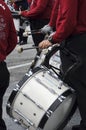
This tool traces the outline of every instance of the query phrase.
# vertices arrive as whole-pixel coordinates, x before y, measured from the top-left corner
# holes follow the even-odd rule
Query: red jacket
[[[10,52],[11,54],[11,52],[15,47],[17,43],[17,38],[16,31],[14,25],[12,16],[10,11],[7,5],[5,5],[7,4],[2,1],[4,0],[0,0],[0,61],[2,61],[7,58],[6,57]]]
[[[50,19],[52,9],[54,4],[54,0],[33,0],[30,7],[30,11],[22,11],[21,15],[25,17],[27,17],[33,19]]]
[[[81,33],[86,32],[86,13],[85,15],[86,9],[86,0],[60,0],[58,12],[56,24],[56,32],[53,36],[53,37],[54,42],[60,42],[62,41],[71,35],[73,35]]]
[[[59,0],[55,0],[55,3],[52,11],[50,20],[49,25],[52,27],[56,27],[56,21],[58,14],[59,4]]]
[[[30,5],[32,1],[33,0],[27,0]]]

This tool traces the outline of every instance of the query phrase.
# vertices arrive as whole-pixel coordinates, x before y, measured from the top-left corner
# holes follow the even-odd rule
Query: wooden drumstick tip
[[[24,32],[23,35],[24,37],[28,37],[28,32]]]
[[[16,49],[18,53],[22,53],[23,52],[23,48],[19,46],[18,45]]]

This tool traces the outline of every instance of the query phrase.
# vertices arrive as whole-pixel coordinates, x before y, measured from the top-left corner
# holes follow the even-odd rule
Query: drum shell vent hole
[[[36,116],[36,113],[33,113],[34,116]]]
[[[22,101],[21,103],[20,101],[20,105],[23,105]]]

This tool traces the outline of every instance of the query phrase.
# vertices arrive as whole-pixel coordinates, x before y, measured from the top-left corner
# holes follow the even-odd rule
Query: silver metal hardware
[[[62,101],[67,97],[61,96],[58,97],[58,98],[60,102],[64,102]]]
[[[53,112],[50,110],[49,109],[46,113],[47,117],[49,118]]]
[[[34,127],[34,123],[29,119],[22,114],[19,110],[15,109],[14,112],[21,116],[23,118],[27,121],[29,125]]]
[[[24,74],[29,77],[30,76],[34,73],[31,71],[29,71],[29,73]]]
[[[58,89],[62,89],[63,82],[61,81],[59,81]]]
[[[45,109],[39,104],[33,100],[26,94],[22,93],[24,97],[25,97],[34,103],[37,107],[45,112]]]
[[[48,90],[53,94],[57,94],[53,89],[48,87],[42,82],[41,81],[40,79],[34,76],[35,79]]]

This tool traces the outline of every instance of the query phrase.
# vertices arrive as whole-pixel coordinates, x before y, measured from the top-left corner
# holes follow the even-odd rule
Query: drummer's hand
[[[43,41],[39,43],[39,48],[42,49],[48,48],[48,47],[52,45],[52,43],[47,40],[43,40]]]
[[[21,11],[19,11],[18,14],[21,15]]]

